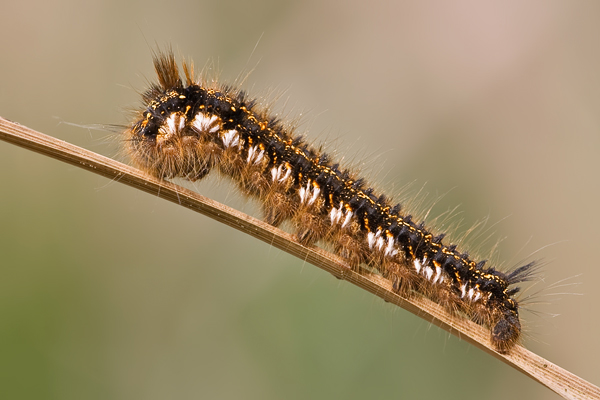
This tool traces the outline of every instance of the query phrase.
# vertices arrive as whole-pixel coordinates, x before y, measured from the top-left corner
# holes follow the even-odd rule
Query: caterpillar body
[[[490,328],[490,341],[498,352],[508,352],[521,338],[518,300],[514,297],[520,289],[513,285],[530,277],[534,263],[527,264],[506,273],[485,265],[486,261],[476,261],[455,246],[446,244],[443,234],[435,235],[422,223],[418,223],[399,205],[393,205],[387,197],[376,192],[354,173],[333,162],[328,155],[314,148],[276,118],[270,116],[242,91],[228,86],[209,85],[195,78],[192,66],[183,62],[183,77],[171,51],[154,55],[154,65],[159,79],[143,95],[143,106],[126,132],[128,153],[136,166],[157,177],[166,179],[179,177],[193,181],[201,179],[214,169],[231,178],[245,194],[260,201],[266,222],[276,226],[287,220],[291,221],[297,240],[306,246],[320,241],[331,244],[335,252],[358,271],[360,265],[366,265],[390,281],[395,291],[404,296],[423,295],[441,304],[448,310]]]

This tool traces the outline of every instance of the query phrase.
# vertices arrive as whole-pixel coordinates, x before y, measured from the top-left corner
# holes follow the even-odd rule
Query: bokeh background
[[[156,45],[172,44],[177,54],[193,58],[199,67],[211,60],[225,83],[252,69],[246,88],[257,95],[280,96],[273,109],[285,115],[301,116],[301,129],[352,164],[364,167],[368,177],[389,192],[416,196],[421,210],[434,203],[434,216],[460,205],[455,217],[442,224],[459,234],[486,217],[488,231],[470,242],[485,256],[498,238],[503,240],[495,258],[510,268],[524,259],[542,258],[544,279],[526,293],[535,295],[526,306],[527,347],[585,379],[600,384],[600,300],[598,259],[600,184],[600,4],[596,1],[343,1],[145,1],[3,1],[0,31],[0,116],[106,155],[118,157],[120,136],[109,131],[87,129],[92,124],[127,124],[126,109],[138,104],[138,93],[153,76],[150,54]],[[152,196],[5,143],[0,144],[0,397],[8,399],[365,398],[558,398],[554,394],[495,359],[418,318],[252,238]],[[203,193],[254,214],[256,206],[241,199],[229,185],[211,179],[195,187]],[[491,241],[480,240],[491,232]]]

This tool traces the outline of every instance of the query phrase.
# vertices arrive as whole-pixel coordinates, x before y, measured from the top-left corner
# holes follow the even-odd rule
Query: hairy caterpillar
[[[394,290],[406,297],[418,293],[443,305],[450,311],[464,315],[491,329],[490,341],[499,352],[507,352],[520,339],[519,302],[514,298],[520,288],[511,286],[529,278],[534,264],[530,263],[507,273],[485,266],[485,261],[476,261],[453,245],[444,244],[444,234],[434,236],[423,223],[414,222],[409,214],[367,185],[364,180],[330,160],[329,156],[305,143],[303,139],[259,107],[241,91],[227,86],[210,86],[195,79],[192,66],[183,62],[184,83],[172,52],[155,55],[154,64],[159,79],[143,95],[144,106],[126,132],[128,152],[136,166],[159,178],[179,177],[193,181],[204,178],[214,167],[232,179],[246,195],[260,199],[266,222],[276,226],[287,220],[291,221],[298,241],[305,245],[311,245],[318,241],[330,243],[336,253],[357,270],[359,265],[367,265],[392,282]]]

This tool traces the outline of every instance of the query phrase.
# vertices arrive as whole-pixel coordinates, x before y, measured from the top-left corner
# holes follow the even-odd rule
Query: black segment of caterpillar
[[[500,352],[507,352],[520,339],[519,305],[515,297],[520,288],[511,286],[528,278],[532,270],[533,262],[507,273],[485,266],[485,261],[476,262],[466,253],[459,252],[456,246],[444,244],[444,235],[434,236],[423,223],[415,223],[400,205],[391,205],[388,199],[367,186],[364,180],[330,160],[328,155],[312,147],[277,119],[270,116],[242,91],[227,86],[209,85],[195,80],[193,66],[183,63],[185,82],[183,81],[173,54],[169,52],[155,54],[154,63],[159,83],[153,84],[143,95],[143,108],[127,131],[127,149],[135,165],[153,175],[165,179],[179,177],[194,181],[202,178],[215,168],[235,182],[246,195],[259,199],[267,222],[275,226],[290,219],[298,241],[305,245],[312,245],[319,240],[331,244],[335,252],[357,270],[360,265],[367,265],[392,282],[395,291],[406,296],[417,293],[438,302],[451,312],[457,312],[491,329],[491,343]]]

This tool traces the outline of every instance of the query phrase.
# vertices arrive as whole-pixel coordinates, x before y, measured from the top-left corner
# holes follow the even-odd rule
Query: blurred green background
[[[349,162],[361,166],[377,185],[394,194],[406,185],[421,209],[435,201],[434,216],[459,205],[457,237],[481,218],[488,218],[492,241],[472,240],[485,256],[497,238],[504,239],[496,256],[511,268],[534,252],[545,261],[544,280],[526,293],[535,295],[524,314],[528,348],[596,384],[600,383],[600,294],[597,250],[600,194],[600,4],[595,1],[414,2],[262,1],[3,2],[0,30],[0,116],[108,156],[118,156],[120,135],[66,124],[127,124],[126,110],[138,104],[138,93],[153,76],[150,54],[157,44],[172,44],[177,54],[192,57],[198,66],[214,60],[224,83],[253,68],[246,87],[255,95],[280,94],[275,111],[301,117],[301,129]],[[532,399],[558,397],[486,354],[414,316],[250,237],[152,196],[5,143],[0,145],[0,398],[7,399],[412,398],[503,399],[507,396]],[[256,206],[239,198],[229,185],[210,180],[195,186],[200,192],[253,214]],[[578,286],[551,287],[563,279]]]

